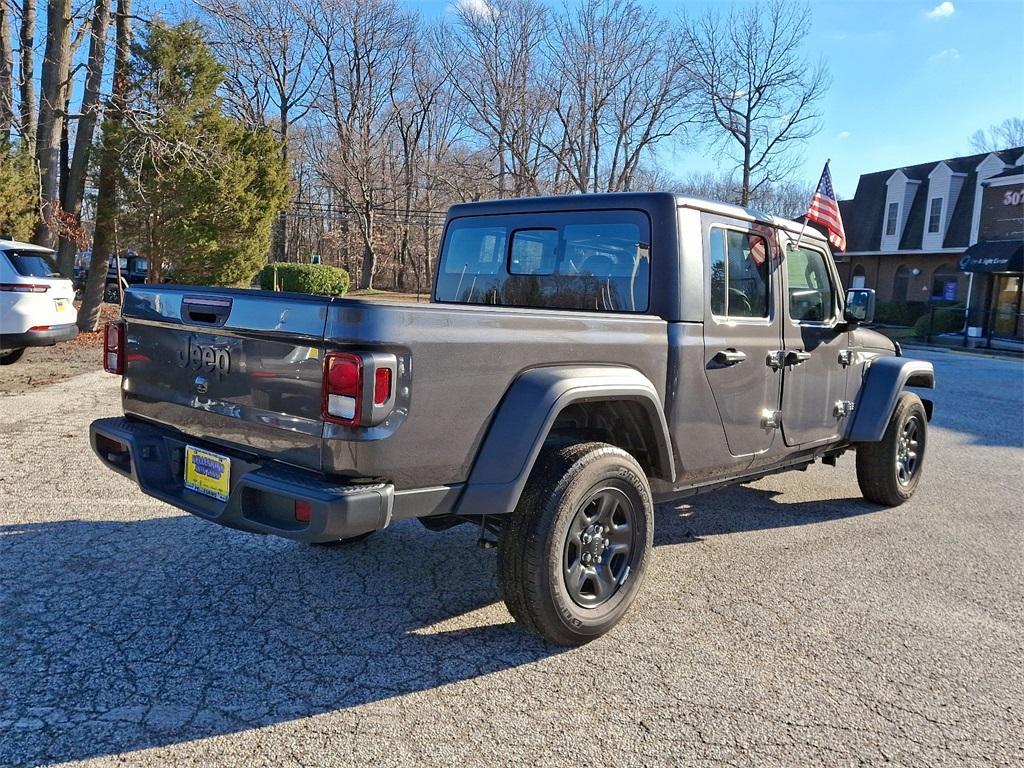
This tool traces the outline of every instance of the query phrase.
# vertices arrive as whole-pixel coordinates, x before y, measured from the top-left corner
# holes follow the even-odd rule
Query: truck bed
[[[212,289],[183,286],[137,286],[127,292],[123,312],[127,324],[123,406],[126,415],[173,428],[216,445],[345,479],[387,479],[399,490],[461,483],[468,477],[475,453],[503,396],[517,376],[528,367],[569,363],[628,365],[640,371],[655,383],[663,400],[666,380],[667,323],[655,316],[481,306],[379,302],[237,289]],[[320,408],[324,353],[352,349],[394,352],[400,361],[395,412],[382,425],[357,429],[322,421]]]

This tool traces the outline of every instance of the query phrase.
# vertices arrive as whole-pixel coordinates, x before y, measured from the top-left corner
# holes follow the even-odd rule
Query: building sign
[[[985,187],[983,192],[978,240],[1024,240],[1024,183],[1017,184]]]

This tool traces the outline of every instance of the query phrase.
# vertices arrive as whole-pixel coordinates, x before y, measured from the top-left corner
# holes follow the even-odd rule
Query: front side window
[[[785,258],[787,269],[790,317],[795,321],[828,322],[834,318],[834,292],[824,256],[821,252],[806,247],[787,251]]]
[[[928,225],[928,233],[938,233],[940,230],[941,217],[943,202],[942,198],[932,198],[930,202]]]
[[[766,241],[758,235],[715,227],[710,233],[711,308],[714,315],[727,317],[758,318],[769,317],[769,272]]]
[[[515,214],[461,218],[451,221],[447,227],[438,271],[435,298],[438,302],[619,312],[646,312],[649,306],[650,282],[650,227],[646,215],[639,211],[608,210],[555,213]]]
[[[897,227],[899,205],[898,202],[893,202],[888,204],[885,232],[886,236],[895,236]]]

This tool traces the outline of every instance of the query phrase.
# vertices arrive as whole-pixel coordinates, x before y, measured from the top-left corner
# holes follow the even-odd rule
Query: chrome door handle
[[[746,354],[741,351],[727,349],[718,352],[712,360],[717,364],[723,366],[731,366],[741,363],[746,360]]]
[[[786,353],[785,361],[787,365],[797,365],[810,359],[812,353],[800,350],[791,350]]]

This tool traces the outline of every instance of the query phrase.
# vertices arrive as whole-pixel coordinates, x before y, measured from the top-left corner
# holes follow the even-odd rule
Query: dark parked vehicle
[[[126,289],[133,285],[145,284],[148,279],[148,259],[139,256],[130,250],[127,255],[118,257],[120,264],[115,263],[114,258],[109,256],[107,274],[104,289],[103,300],[108,303],[120,303],[119,280],[121,289]],[[76,265],[74,269],[74,282],[77,293],[83,291],[89,274],[87,254],[81,259],[82,265]]]
[[[844,296],[828,246],[817,232],[743,208],[668,194],[608,194],[485,202],[454,206],[446,219],[431,305],[384,303],[272,292],[149,285],[129,289],[121,321],[108,325],[104,365],[122,378],[124,416],[93,422],[92,445],[105,465],[135,480],[146,493],[221,525],[313,543],[349,541],[409,517],[436,531],[466,522],[480,527],[482,541],[497,543],[501,590],[510,613],[525,626],[556,644],[581,644],[614,627],[633,601],[649,563],[656,503],[823,461],[830,464],[852,448],[864,497],[887,506],[909,500],[921,478],[932,405],[905,387],[934,387],[932,365],[902,357],[898,345],[862,326],[873,317],[874,292],[854,289]]]

